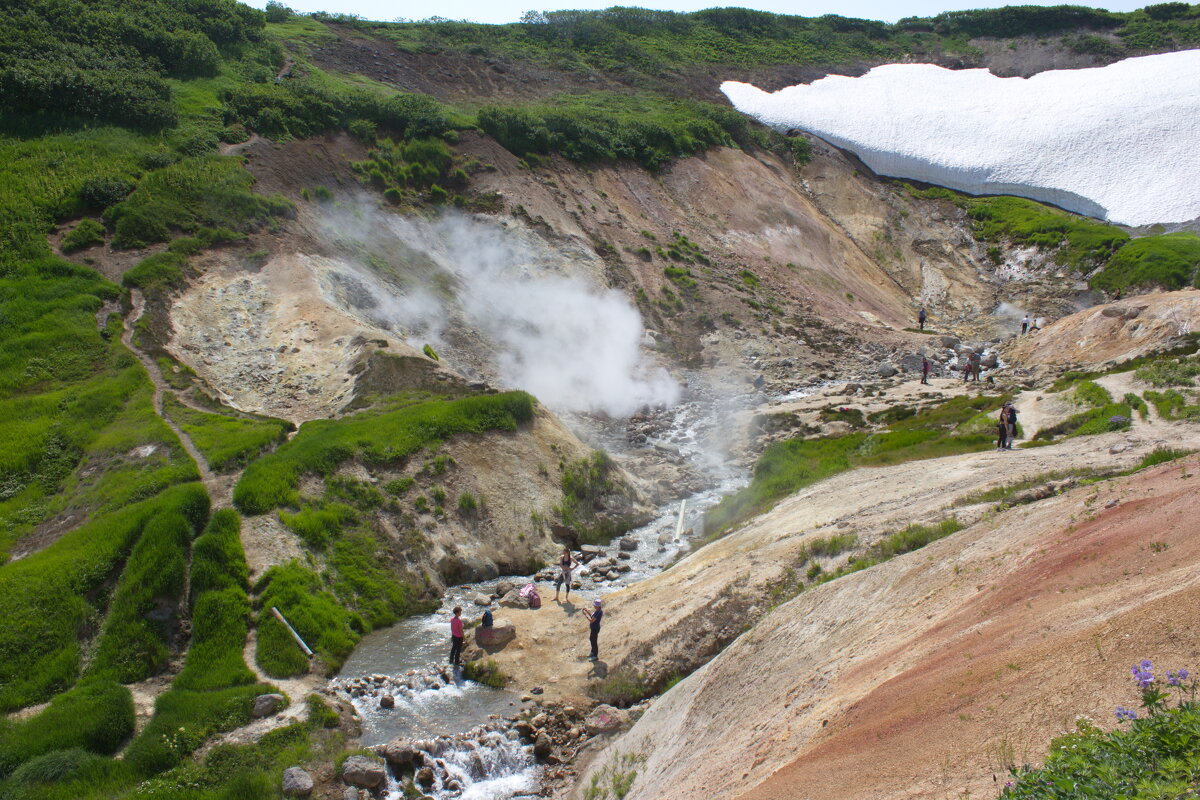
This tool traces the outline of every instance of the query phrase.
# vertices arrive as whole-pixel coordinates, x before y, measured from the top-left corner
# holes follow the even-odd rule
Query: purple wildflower
[[[1115,715],[1118,721],[1135,720],[1138,718],[1135,711],[1119,706],[1115,710]]]
[[[1154,677],[1152,671],[1152,663],[1148,660],[1144,660],[1139,664],[1131,668],[1131,673],[1141,689],[1147,689],[1154,683]]]
[[[1139,666],[1144,670],[1148,671],[1152,669],[1153,666],[1151,660],[1145,659],[1141,661]]]
[[[1177,673],[1178,678],[1182,681],[1187,680],[1190,674],[1187,669],[1180,669]]]

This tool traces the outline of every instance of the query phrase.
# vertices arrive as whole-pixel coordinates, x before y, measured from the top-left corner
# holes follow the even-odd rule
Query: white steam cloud
[[[342,279],[358,283],[350,295],[359,295],[358,309],[419,347],[432,341],[452,367],[487,371],[504,386],[527,390],[558,412],[601,412],[624,417],[644,406],[672,405],[679,397],[679,387],[663,368],[653,363],[641,349],[645,333],[638,311],[621,292],[598,287],[585,276],[598,266],[588,250],[549,247],[528,231],[489,218],[447,213],[431,220],[385,214],[369,208],[346,220],[335,211],[328,230],[333,236],[366,238],[369,249],[385,251],[386,267],[377,256],[369,261],[372,269],[360,268]]]

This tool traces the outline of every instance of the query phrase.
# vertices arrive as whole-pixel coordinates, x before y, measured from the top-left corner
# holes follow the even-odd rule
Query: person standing
[[[922,358],[922,368],[921,366],[922,374],[921,383],[927,385],[929,384],[929,376],[931,368],[931,364],[927,356],[923,355]]]
[[[1005,450],[1008,440],[1007,432],[1008,406],[1006,403],[1001,409],[998,417],[997,434],[998,432],[997,449]]]
[[[919,330],[923,331],[924,329],[927,317],[926,309],[923,307],[921,307],[918,314]]]
[[[1007,435],[1006,448],[1011,450],[1017,433],[1017,411],[1011,400],[1006,402],[1006,431]]]
[[[451,641],[450,666],[460,666],[460,661],[464,640],[464,624],[461,616],[462,612],[462,607],[455,607],[453,610],[453,616],[450,622],[451,632]]]
[[[600,631],[603,614],[602,601],[598,598],[593,601],[593,610],[590,612],[585,611],[585,616],[589,623],[589,637],[591,649],[589,657],[590,662],[598,660],[598,636]]]
[[[560,569],[560,575],[555,584],[556,588],[555,602],[559,602],[559,590],[561,586],[565,586],[566,593],[564,598],[569,601],[569,595],[571,588],[573,570],[576,564],[568,547],[564,547],[559,563]]]
[[[1030,323],[1030,319],[1027,314],[1022,318],[1021,325],[1021,334],[1023,335],[1027,333],[1029,328]]]

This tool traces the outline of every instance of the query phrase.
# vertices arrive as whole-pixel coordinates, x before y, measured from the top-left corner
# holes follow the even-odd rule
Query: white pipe
[[[285,626],[295,640],[306,654],[307,656],[312,657],[314,654],[304,641],[283,616],[276,607],[272,607],[271,610],[276,618]]]
[[[681,501],[681,504],[674,537],[675,542],[679,541],[683,529],[686,504],[686,499]]]

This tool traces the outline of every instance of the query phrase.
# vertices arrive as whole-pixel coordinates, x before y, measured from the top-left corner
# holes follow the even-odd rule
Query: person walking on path
[[[927,317],[926,309],[922,306],[919,311],[918,316],[919,330],[923,331],[924,330]]]
[[[449,661],[451,666],[460,666],[460,661],[464,640],[464,624],[461,616],[462,612],[462,607],[455,607],[453,610],[453,616],[450,622],[451,632],[451,648]]]
[[[922,355],[922,366],[921,368],[922,372],[921,383],[927,385],[929,384],[929,376],[931,368],[931,364],[927,356]]]
[[[1007,413],[1005,418],[1007,438],[1005,449],[1011,450],[1017,433],[1017,410],[1011,401],[1006,401],[1005,408]]]
[[[998,432],[997,449],[1005,450],[1008,441],[1007,428],[1008,407],[1007,404],[1000,410],[998,417],[997,434]]]
[[[1030,323],[1030,319],[1027,314],[1022,318],[1021,325],[1021,334],[1023,335],[1027,333],[1029,328]]]
[[[556,588],[555,602],[559,602],[559,590],[561,586],[565,586],[566,593],[564,598],[569,601],[569,595],[571,588],[573,570],[576,564],[568,547],[564,547],[559,563],[560,569],[560,575],[555,584]]]
[[[589,623],[589,637],[591,649],[589,657],[590,662],[598,660],[598,636],[600,631],[603,614],[602,601],[598,598],[593,601],[594,608],[591,612],[585,611],[585,616]]]

